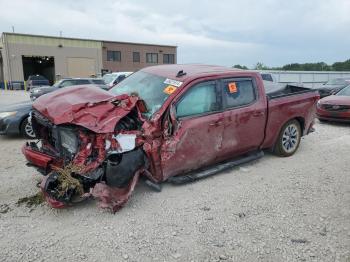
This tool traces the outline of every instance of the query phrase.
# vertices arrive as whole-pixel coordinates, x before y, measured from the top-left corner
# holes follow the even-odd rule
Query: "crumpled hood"
[[[125,116],[137,105],[138,97],[125,95],[119,96],[113,96],[113,94],[96,87],[80,86],[74,86],[59,90],[40,97],[33,103],[33,108],[47,118],[56,125],[63,124],[73,124],[82,126],[97,133],[107,133],[114,132],[115,127],[119,120]]]
[[[322,99],[320,101],[321,104],[340,105],[346,105],[350,106],[350,96],[346,96],[332,95],[333,96],[329,96]]]

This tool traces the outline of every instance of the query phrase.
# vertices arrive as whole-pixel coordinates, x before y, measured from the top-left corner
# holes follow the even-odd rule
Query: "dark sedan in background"
[[[331,95],[338,92],[339,91],[350,84],[350,78],[336,78],[330,80],[318,88],[319,93],[321,98]]]
[[[0,106],[0,135],[16,135],[20,134],[26,138],[32,139],[35,138],[35,134],[32,128],[30,118],[30,114],[32,107],[32,101],[23,102],[14,104],[7,106]],[[77,79],[64,79],[58,82],[63,85],[60,87],[68,87],[74,85],[78,82]],[[93,81],[98,84],[88,84],[83,86],[94,86],[97,88],[107,89],[107,85],[100,85],[98,81]],[[60,88],[59,86],[55,89],[50,91],[50,92],[54,91]],[[93,80],[100,80],[98,79],[90,79]],[[42,92],[39,96],[44,94]]]
[[[0,135],[16,135],[20,134],[27,138],[36,138],[32,128],[31,123],[29,119],[30,112],[32,108],[32,101],[27,101],[25,102],[18,103],[3,107],[1,107],[0,116]]]
[[[350,85],[347,86],[340,91],[334,95],[329,96],[322,99],[318,101],[317,106],[317,116],[319,120],[323,121],[328,120],[328,121],[349,122],[350,124]]]
[[[44,86],[31,89],[30,93],[30,97],[33,101],[42,95],[49,93],[64,87],[80,85],[94,85],[106,90],[110,89],[109,88],[105,83],[103,79],[93,78],[64,78],[66,79],[62,79],[54,84],[53,86]]]

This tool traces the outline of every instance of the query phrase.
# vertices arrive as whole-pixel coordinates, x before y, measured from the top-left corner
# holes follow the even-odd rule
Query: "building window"
[[[111,51],[107,50],[107,61],[121,61],[121,52],[119,51]]]
[[[163,54],[163,63],[166,64],[174,64],[175,62],[175,58],[174,54]]]
[[[149,63],[158,63],[158,54],[156,53],[146,53],[146,62]]]
[[[140,53],[138,52],[133,52],[133,62],[140,62]]]

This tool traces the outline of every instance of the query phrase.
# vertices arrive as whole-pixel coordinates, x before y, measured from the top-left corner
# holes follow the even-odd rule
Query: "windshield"
[[[169,95],[166,88],[169,85],[164,83],[167,78],[139,71],[125,78],[125,79],[110,90],[113,94],[118,95],[126,94],[131,95],[136,95],[145,101],[148,111],[145,115],[149,119],[154,113],[159,110]]]
[[[325,85],[345,85],[346,83],[345,79],[339,78],[334,78],[336,79],[332,79],[325,83]]]
[[[105,74],[103,77],[104,82],[107,84],[112,83],[115,78],[115,76],[111,74]]]
[[[338,96],[350,96],[350,85],[349,85],[343,89],[336,94]]]

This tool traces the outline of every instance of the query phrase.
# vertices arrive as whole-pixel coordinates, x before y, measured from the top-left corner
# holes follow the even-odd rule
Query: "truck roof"
[[[142,71],[162,76],[183,82],[196,78],[208,75],[222,74],[226,73],[241,72],[257,73],[255,72],[249,71],[232,68],[221,66],[212,65],[194,64],[172,64],[170,65],[163,65],[153,66],[142,69]],[[182,71],[187,74],[178,74]]]

